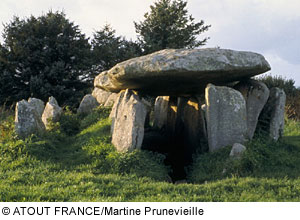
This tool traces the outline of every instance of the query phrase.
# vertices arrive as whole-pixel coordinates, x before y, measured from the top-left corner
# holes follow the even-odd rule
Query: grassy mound
[[[111,144],[109,113],[110,109],[101,108],[86,117],[75,115],[67,111],[60,122],[53,125],[51,131],[41,138],[33,135],[25,140],[18,140],[13,131],[13,115],[3,111],[0,117],[0,201],[300,201],[300,124],[291,120],[287,120],[284,137],[277,143],[262,138],[258,138],[247,144],[247,150],[241,160],[233,160],[229,158],[230,146],[212,154],[204,154],[195,156],[194,164],[189,168],[188,177],[188,184],[176,185],[169,183],[168,168],[163,164],[164,156],[146,151],[137,151],[127,154],[118,153]]]

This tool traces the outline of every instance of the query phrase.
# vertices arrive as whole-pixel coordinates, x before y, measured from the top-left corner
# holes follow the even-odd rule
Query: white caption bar
[[[272,219],[272,220],[288,218],[289,220],[294,219],[300,219],[300,203],[213,203],[147,203],[149,202],[139,203],[82,203],[84,202],[74,203],[70,202],[66,203],[33,203],[0,203],[0,219],[21,219],[25,218],[36,219],[61,219],[120,219],[124,220],[145,219],[170,219],[174,220],[191,219],[203,220],[212,219],[228,219],[232,220],[237,219],[249,220],[258,219]]]

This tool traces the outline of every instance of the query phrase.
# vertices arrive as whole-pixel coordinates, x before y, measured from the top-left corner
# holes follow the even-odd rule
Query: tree
[[[80,31],[78,26],[68,20],[63,12],[50,12],[37,18],[33,16],[23,19],[15,16],[12,21],[4,26],[4,32],[3,34],[4,42],[0,47],[0,71],[1,91],[0,103],[8,102],[12,103],[21,99],[31,97],[39,98],[46,101],[49,96],[54,96],[62,104],[72,104],[77,97],[77,94],[88,86],[82,79],[84,72],[90,67],[90,45],[87,38]]]
[[[141,55],[141,50],[138,44],[132,41],[127,41],[124,37],[120,36],[116,36],[116,31],[107,23],[101,30],[94,33],[92,42],[93,64],[96,64],[98,71],[103,71],[109,69],[118,63],[131,58]]]
[[[144,14],[145,21],[139,22],[140,23],[134,22],[136,30],[137,35],[138,33],[138,38],[145,53],[149,53],[163,49],[170,48],[178,49],[179,48],[194,48],[203,45],[207,42],[208,38],[204,38],[203,40],[197,40],[197,36],[202,33],[209,29],[210,25],[205,25],[203,20],[195,23],[192,16],[187,14],[188,12],[186,8],[187,2],[183,0],[160,0],[150,6],[151,12]]]

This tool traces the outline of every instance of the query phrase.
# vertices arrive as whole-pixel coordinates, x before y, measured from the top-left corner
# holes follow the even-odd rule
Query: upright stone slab
[[[95,87],[92,93],[92,96],[95,97],[98,103],[104,105],[109,97],[112,93],[110,92],[108,92],[99,88]]]
[[[45,106],[44,102],[42,100],[35,98],[30,98],[29,97],[28,102],[37,112],[40,118],[41,116],[42,118],[42,116]]]
[[[205,92],[206,106],[206,111],[207,131],[208,137],[209,151],[212,152],[229,145],[233,145],[235,143],[244,143],[247,135],[247,123],[246,108],[246,104],[245,100],[240,92],[233,89],[232,88],[215,86],[210,83],[206,88]]]
[[[123,152],[128,152],[132,151],[136,149],[140,149],[143,141],[144,135],[144,126],[147,113],[149,109],[141,100],[140,97],[130,90],[126,90],[124,93],[119,99],[115,109],[114,118],[112,137],[112,143],[118,151]]]
[[[17,134],[20,138],[25,138],[32,134],[38,134],[42,133],[45,129],[45,127],[36,109],[34,109],[33,105],[24,100],[17,102],[16,106],[15,115],[15,130]]]
[[[77,113],[82,114],[87,114],[91,113],[93,109],[99,106],[99,103],[97,101],[95,97],[90,94],[86,95],[85,95],[82,100],[78,109],[77,108]]]
[[[111,120],[111,134],[112,134],[114,129],[114,125],[115,119],[117,115],[117,111],[121,103],[121,102],[123,99],[125,92],[125,90],[121,91],[118,95],[111,111],[109,117]]]
[[[206,143],[207,139],[206,134],[203,116],[201,108],[201,104],[197,98],[192,97],[190,98],[180,98],[180,102],[182,102],[181,106],[182,106],[181,116],[183,123],[183,136],[186,149],[188,155],[190,156],[198,150],[198,151],[203,153],[207,151],[206,147]]]
[[[167,121],[167,116],[169,100],[169,96],[158,96],[155,101],[154,108],[154,116],[153,127],[158,128],[156,129],[161,129],[166,125]]]
[[[62,108],[60,107],[59,106],[55,98],[51,96],[49,99],[49,100],[46,105],[45,109],[42,116],[42,120],[46,127],[47,128],[49,128],[50,122],[50,121],[54,122],[58,122],[60,119],[62,112]]]
[[[275,87],[270,89],[270,95],[268,100],[265,106],[259,119],[260,121],[261,127],[267,131],[272,139],[276,141],[281,137],[283,136],[284,128],[284,116],[286,99],[286,95],[283,89],[282,89]]]
[[[269,90],[265,84],[261,82],[254,80],[248,80],[238,83],[234,88],[242,93],[246,101],[247,115],[247,135],[250,140],[253,138],[257,125],[259,116],[269,97]]]
[[[108,107],[113,106],[118,97],[118,93],[111,93],[104,104],[105,107]]]

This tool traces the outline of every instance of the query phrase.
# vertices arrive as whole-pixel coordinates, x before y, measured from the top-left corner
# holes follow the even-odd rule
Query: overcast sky
[[[188,0],[188,7],[189,12],[197,20],[203,19],[206,24],[210,24],[213,26],[202,36],[209,36],[210,39],[205,47],[216,47],[257,52],[263,54],[269,62],[272,68],[271,73],[274,75],[281,75],[287,78],[296,80],[296,86],[300,86],[300,0]],[[107,23],[111,24],[113,28],[117,30],[117,34],[125,36],[129,39],[136,39],[136,35],[133,21],[139,21],[143,19],[143,14],[149,10],[149,6],[156,0],[0,0],[0,23],[8,23],[14,15],[21,17],[33,15],[38,16],[46,12],[50,9],[54,10],[64,10],[67,16],[70,20],[75,22],[87,36],[92,36],[93,31],[101,29]],[[0,32],[2,33],[3,27],[1,25]]]

